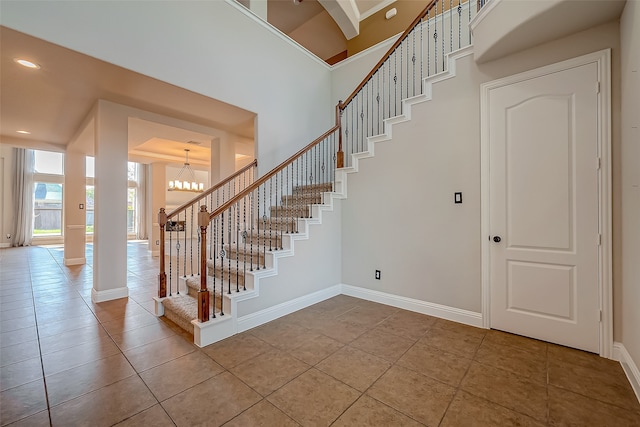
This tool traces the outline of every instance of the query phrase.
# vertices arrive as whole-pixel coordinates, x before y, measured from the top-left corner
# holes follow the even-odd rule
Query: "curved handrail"
[[[322,135],[303,148],[266,174],[255,181],[250,185],[216,209],[209,216],[210,220],[222,213],[239,201],[244,198],[290,164],[295,160],[340,128],[336,125]]]
[[[233,174],[229,176],[222,181],[210,188],[206,191],[202,193],[197,197],[185,203],[167,214],[167,220],[173,217],[186,210],[186,209],[215,191],[253,167],[257,167],[257,159],[254,159],[254,161],[239,170]]]
[[[438,0],[432,0],[419,15],[414,20],[407,28],[386,53],[372,69],[369,73],[345,101],[339,101],[338,107],[341,111],[350,103],[357,94],[366,84],[385,62],[391,56],[398,46],[402,43],[418,24],[438,2]]]

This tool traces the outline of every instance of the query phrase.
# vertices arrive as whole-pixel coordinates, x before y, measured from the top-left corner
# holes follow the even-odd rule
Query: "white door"
[[[489,198],[491,327],[497,329],[593,352],[599,352],[600,317],[599,290],[599,247],[598,67],[595,62],[530,78],[490,90],[488,99],[489,111]]]

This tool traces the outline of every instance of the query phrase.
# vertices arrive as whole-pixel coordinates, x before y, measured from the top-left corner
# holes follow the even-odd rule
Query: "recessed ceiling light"
[[[23,130],[17,130],[16,132],[20,134],[24,134],[27,135],[31,134],[31,132]]]
[[[37,64],[33,62],[27,60],[25,59],[17,58],[13,60],[15,61],[15,62],[25,67],[33,69],[40,69],[40,65]]]

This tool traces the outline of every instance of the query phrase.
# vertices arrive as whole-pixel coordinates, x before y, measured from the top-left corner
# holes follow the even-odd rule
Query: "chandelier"
[[[196,182],[195,174],[193,170],[190,166],[188,157],[189,149],[185,149],[186,157],[185,163],[180,170],[178,174],[174,180],[169,181],[168,191],[181,191],[194,192],[198,193],[204,191],[204,184],[201,182]],[[183,178],[190,178],[190,181],[181,179],[184,174],[186,176]]]

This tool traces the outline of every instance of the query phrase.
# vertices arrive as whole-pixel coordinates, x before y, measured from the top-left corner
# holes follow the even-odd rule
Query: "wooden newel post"
[[[341,109],[342,101],[340,101],[336,107],[336,123],[338,126],[338,150],[336,154],[336,168],[344,168],[344,154],[342,146],[342,132],[341,119],[343,110]]]
[[[160,259],[160,263],[158,279],[159,284],[158,293],[158,297],[163,298],[167,296],[166,287],[165,257],[165,226],[167,222],[167,216],[164,208],[160,208],[158,215],[158,222],[160,229],[160,253],[159,255]]]
[[[198,214],[198,224],[200,228],[201,237],[200,242],[201,246],[200,255],[200,289],[198,292],[198,320],[201,322],[206,322],[209,320],[210,308],[210,298],[206,282],[207,275],[206,254],[206,231],[210,221],[206,206],[202,205]]]

